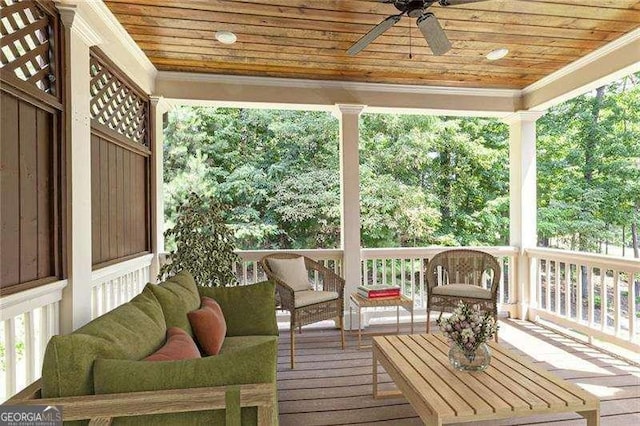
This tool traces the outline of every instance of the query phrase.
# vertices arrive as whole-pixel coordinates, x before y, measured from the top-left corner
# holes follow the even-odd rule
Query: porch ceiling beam
[[[489,116],[502,117],[518,109],[520,100],[519,91],[504,89],[478,89],[344,82],[204,74],[173,72],[159,72],[156,81],[156,94],[177,101],[182,104],[231,106],[246,107],[250,105],[261,108],[310,109],[332,110],[336,104],[348,104],[367,105],[366,112],[423,113],[475,116]]]

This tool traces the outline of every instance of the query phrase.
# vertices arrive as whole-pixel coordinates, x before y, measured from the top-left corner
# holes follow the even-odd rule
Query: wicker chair
[[[501,272],[500,263],[491,255],[481,251],[466,249],[456,249],[452,250],[446,250],[435,255],[428,263],[426,275],[428,285],[427,316],[427,332],[430,332],[430,314],[432,309],[439,308],[441,317],[443,312],[453,310],[460,300],[477,305],[485,311],[490,311],[497,321],[497,298]],[[497,332],[494,339],[498,342]]]
[[[341,345],[344,350],[344,290],[345,280],[335,273],[312,259],[293,253],[278,253],[265,256],[260,260],[260,264],[269,279],[273,280],[276,284],[276,298],[280,308],[290,312],[291,343],[290,347],[291,357],[291,368],[294,369],[295,329],[305,325],[325,320],[335,319],[341,331]],[[294,291],[291,283],[284,282],[275,272],[268,262],[273,259],[294,259],[302,257],[307,271],[307,280],[310,272],[317,276],[316,282],[320,288]]]

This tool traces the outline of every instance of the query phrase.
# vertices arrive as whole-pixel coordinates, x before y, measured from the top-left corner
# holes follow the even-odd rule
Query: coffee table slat
[[[428,379],[431,380],[435,377],[442,379],[435,386],[439,393],[448,401],[455,402],[458,396],[464,404],[470,406],[473,411],[466,411],[470,414],[483,414],[496,412],[495,410],[475,392],[471,392],[465,387],[465,392],[460,392],[460,389],[464,383],[456,376],[452,370],[442,364],[442,356],[437,352],[428,352],[409,335],[398,336],[398,338],[413,354],[406,358],[423,374],[428,374],[431,370],[434,375],[429,375]],[[459,411],[458,406],[453,406],[454,409],[459,415],[464,414]]]
[[[490,405],[495,413],[508,413],[513,411],[513,407],[509,402],[504,400],[501,396],[495,394],[482,379],[479,375],[459,371],[451,369],[448,359],[448,353],[449,347],[440,342],[425,339],[423,335],[414,335],[410,336],[427,352],[442,354],[438,358],[439,363],[449,370],[460,382],[465,384],[472,391]]]
[[[385,336],[374,337],[376,343],[383,353],[392,362],[399,367],[398,372],[402,377],[404,381],[408,383],[417,393],[423,395],[426,399],[431,407],[439,413],[443,413],[447,416],[455,416],[456,412],[452,408],[434,389],[431,384],[424,379],[414,368],[410,362],[401,354],[394,344],[389,343]]]
[[[520,382],[523,383],[535,383],[528,388],[546,401],[552,406],[562,405],[567,406],[580,406],[584,405],[584,400],[577,397],[560,386],[553,382],[548,381],[528,368],[527,366],[516,362],[507,357],[503,357],[496,361],[496,367],[503,369],[503,371],[513,373],[512,377],[520,377],[528,379]]]
[[[546,379],[547,383],[553,384],[555,389],[561,389],[574,397],[567,397],[568,404],[573,405],[589,405],[594,401],[594,396],[575,384],[558,377],[547,371],[537,367],[523,357],[505,349],[494,343],[490,343],[491,350],[498,352],[502,355],[502,359],[508,359],[527,368],[527,374],[532,374]]]

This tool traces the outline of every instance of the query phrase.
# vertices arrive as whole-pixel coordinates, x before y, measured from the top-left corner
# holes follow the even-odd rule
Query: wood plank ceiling
[[[453,49],[443,56],[433,56],[416,26],[415,19],[406,17],[356,56],[347,56],[346,49],[387,16],[396,13],[394,6],[370,0],[105,0],[107,5],[159,70],[186,71],[238,75],[447,86],[521,89],[628,32],[640,27],[640,0],[492,0],[464,5],[444,7],[434,4],[430,9],[438,18],[453,44]],[[215,33],[220,30],[233,31],[239,39],[234,45],[225,45],[215,40]],[[501,46],[510,50],[509,56],[494,62],[487,61],[485,54]]]

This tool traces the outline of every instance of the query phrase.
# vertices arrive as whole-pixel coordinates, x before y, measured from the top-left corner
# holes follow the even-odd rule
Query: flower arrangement
[[[443,334],[451,343],[456,345],[468,356],[475,353],[476,349],[483,343],[491,339],[497,331],[498,326],[495,320],[489,312],[482,312],[477,305],[471,306],[461,300],[452,315],[447,318],[440,318],[437,322]]]

